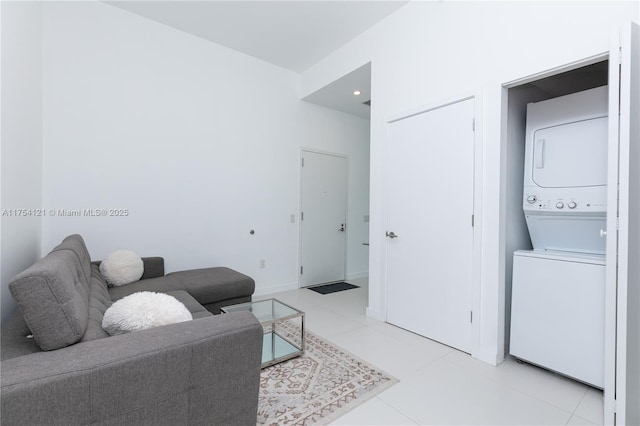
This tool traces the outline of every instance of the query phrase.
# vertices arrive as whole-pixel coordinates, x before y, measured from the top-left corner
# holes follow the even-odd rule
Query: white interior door
[[[630,425],[640,424],[640,264],[640,170],[640,32],[638,24],[630,24],[614,37],[610,54],[609,85],[610,90],[609,105],[610,128],[609,142],[606,256],[607,260],[605,340],[605,424]]]
[[[385,184],[385,202],[387,206],[387,321],[401,327],[467,352],[471,352],[471,295],[473,238],[472,217],[474,205],[474,99],[467,99],[389,123],[389,140]]]
[[[347,159],[340,156],[309,151],[302,151],[301,192],[301,250],[300,287],[345,280],[346,257],[347,177],[348,169]]]

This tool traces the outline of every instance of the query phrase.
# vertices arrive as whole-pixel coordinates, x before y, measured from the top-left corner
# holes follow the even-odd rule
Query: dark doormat
[[[328,294],[342,291],[349,290],[355,288],[359,288],[359,286],[343,282],[337,282],[339,283],[328,284],[311,287],[308,287],[308,289],[324,295],[324,294]]]

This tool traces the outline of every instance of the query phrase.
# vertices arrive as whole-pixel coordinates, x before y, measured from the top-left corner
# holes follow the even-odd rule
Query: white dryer
[[[523,208],[534,250],[552,250],[604,254],[605,240],[600,231],[605,229],[606,217],[607,144],[608,120],[607,116],[608,94],[607,86],[597,88],[527,105],[527,112]]]

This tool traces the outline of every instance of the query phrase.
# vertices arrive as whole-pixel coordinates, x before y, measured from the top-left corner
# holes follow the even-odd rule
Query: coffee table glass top
[[[259,321],[263,327],[263,337],[262,368],[302,355],[305,347],[304,326],[304,313],[275,299],[264,300],[222,307],[221,312],[226,313],[246,311],[251,312]]]
[[[281,321],[298,316],[301,312],[275,299],[269,299],[260,301],[252,302],[229,306],[222,308],[225,313],[244,311],[249,311],[253,313],[260,322],[264,324],[273,321]]]

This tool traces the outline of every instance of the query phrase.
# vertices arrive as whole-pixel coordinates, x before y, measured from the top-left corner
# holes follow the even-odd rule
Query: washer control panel
[[[573,188],[573,194],[568,194],[568,190],[554,190],[535,188],[525,188],[523,199],[523,209],[526,211],[554,212],[561,213],[559,212],[573,213],[606,212],[606,188],[599,189],[596,191],[585,191],[576,191]],[[578,193],[584,192],[584,194]]]

